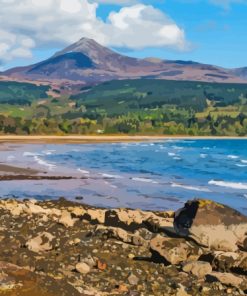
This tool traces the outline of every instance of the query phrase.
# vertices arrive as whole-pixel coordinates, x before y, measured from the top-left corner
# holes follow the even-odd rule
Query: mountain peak
[[[83,37],[78,41],[67,47],[61,51],[57,52],[54,56],[54,57],[65,54],[73,52],[77,52],[82,53],[92,59],[92,60],[99,59],[105,56],[114,54],[115,53],[111,50],[101,45],[94,40],[89,38]]]

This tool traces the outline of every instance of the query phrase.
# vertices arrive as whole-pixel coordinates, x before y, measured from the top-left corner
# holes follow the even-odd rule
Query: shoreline
[[[181,140],[185,139],[190,140],[247,140],[247,137],[227,136],[180,136],[174,135],[166,136],[168,135],[147,136],[143,135],[143,136],[136,135],[132,136],[128,135],[83,135],[70,135],[66,136],[40,135],[29,136],[17,135],[2,135],[0,138],[0,143],[8,142],[29,143],[49,142],[52,143],[82,143],[80,144],[87,143],[102,143],[125,142],[134,142],[157,141],[168,140],[172,139],[177,140]]]

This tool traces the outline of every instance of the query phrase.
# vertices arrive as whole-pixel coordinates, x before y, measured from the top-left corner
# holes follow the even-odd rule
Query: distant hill
[[[47,81],[56,81],[56,83],[63,81],[71,81],[87,85],[91,85],[112,80],[149,78],[156,79],[213,82],[236,83],[247,82],[246,68],[234,70],[225,69],[215,66],[197,63],[192,61],[178,61],[163,60],[152,58],[140,59],[124,56],[100,45],[92,39],[82,38],[82,39],[61,51],[58,52],[50,58],[44,61],[30,66],[14,68],[6,71],[1,74],[13,79]]]
[[[244,68],[239,68],[232,70],[233,75],[237,76],[243,79],[247,80],[247,67],[242,67]]]

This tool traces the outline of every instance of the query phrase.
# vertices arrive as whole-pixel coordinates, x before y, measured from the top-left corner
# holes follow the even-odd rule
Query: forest
[[[30,83],[0,82],[0,134],[54,134],[58,135],[73,134],[123,134],[160,135],[243,136],[247,135],[247,84],[232,84],[158,80],[152,79],[140,79],[138,80],[127,80],[113,81],[94,86],[81,87],[79,92],[73,95],[63,94],[62,89],[53,88],[52,86],[36,85]]]

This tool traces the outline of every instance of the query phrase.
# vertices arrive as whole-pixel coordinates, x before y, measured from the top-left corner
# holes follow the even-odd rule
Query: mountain
[[[242,67],[244,68],[239,68],[232,70],[233,75],[235,75],[243,79],[246,79],[247,81],[247,67]]]
[[[99,44],[92,39],[82,38],[81,40],[58,52],[48,59],[39,63],[25,67],[20,67],[11,69],[4,72],[3,75],[14,79],[45,81],[70,81],[74,83],[89,84],[96,84],[102,82],[112,80],[147,78],[173,80],[184,80],[214,82],[229,82],[236,83],[247,82],[247,75],[243,75],[241,71],[225,69],[215,66],[197,63],[192,61],[178,61],[162,60],[154,58],[139,59],[125,56],[115,52]]]

